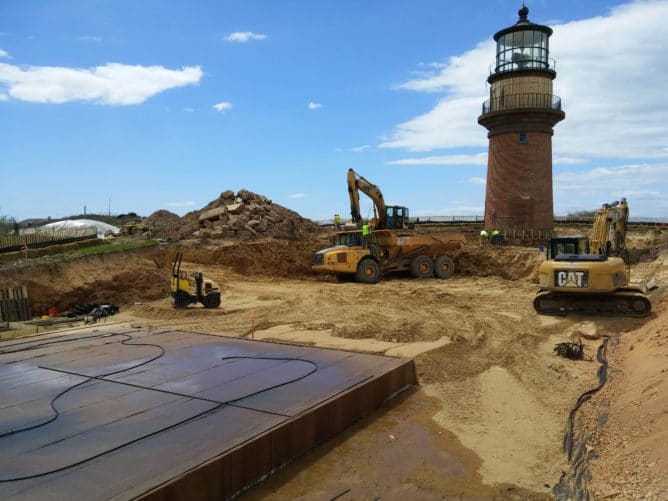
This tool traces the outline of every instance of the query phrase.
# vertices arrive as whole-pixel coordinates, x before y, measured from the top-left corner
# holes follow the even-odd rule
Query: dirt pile
[[[145,235],[151,238],[159,238],[172,239],[179,236],[181,231],[181,222],[182,218],[175,214],[166,210],[158,210],[142,221],[139,226],[140,231]]]
[[[311,264],[315,252],[329,244],[328,238],[320,236],[309,240],[265,239],[255,241],[227,242],[220,243],[213,241],[205,245],[197,240],[190,240],[181,243],[179,250],[184,251],[184,258],[189,262],[208,265],[218,265],[227,267],[237,273],[245,275],[267,276],[284,278],[312,277]],[[173,259],[173,254],[171,250],[165,254],[165,267],[170,264]]]
[[[462,249],[455,257],[456,273],[471,276],[496,276],[510,280],[524,279],[536,282],[538,281],[538,267],[545,258],[545,254],[537,249],[517,246],[486,246],[481,248],[477,245],[469,244]]]
[[[317,224],[284,207],[274,203],[263,195],[256,194],[244,189],[235,194],[232,190],[223,191],[220,196],[201,209],[188,213],[182,217],[165,210],[158,210],[140,223],[140,231],[142,235],[174,241],[193,239],[223,239],[239,241],[245,241],[271,238],[293,240],[305,240],[322,231]]]

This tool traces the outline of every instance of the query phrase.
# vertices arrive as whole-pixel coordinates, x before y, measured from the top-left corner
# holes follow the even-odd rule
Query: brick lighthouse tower
[[[490,86],[490,99],[484,103],[478,122],[488,130],[489,145],[485,208],[485,228],[500,229],[508,228],[548,230],[553,229],[552,138],[554,125],[565,118],[560,98],[553,94],[553,81],[557,75],[549,62],[549,39],[553,31],[550,27],[532,23],[528,19],[528,8],[524,6],[518,11],[519,19],[516,24],[496,33],[493,37],[497,44],[495,70],[487,79]]]

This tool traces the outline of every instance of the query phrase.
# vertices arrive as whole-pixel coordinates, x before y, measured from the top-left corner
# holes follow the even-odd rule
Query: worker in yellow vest
[[[486,229],[482,229],[480,233],[480,245],[481,247],[487,242],[489,238],[489,234]]]
[[[367,222],[365,222],[362,227],[362,231],[363,241],[365,246],[367,245],[370,238],[371,231],[369,226]]]

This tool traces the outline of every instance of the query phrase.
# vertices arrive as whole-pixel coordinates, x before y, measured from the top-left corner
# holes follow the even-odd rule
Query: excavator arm
[[[373,201],[377,219],[377,228],[385,228],[386,207],[383,196],[380,190],[377,186],[358,174],[351,168],[348,172],[347,180],[348,184],[348,189],[351,206],[351,215],[353,223],[359,223],[361,220],[359,197],[359,191],[363,192]]]
[[[619,255],[625,247],[625,238],[628,219],[628,207],[625,197],[620,201],[616,201],[609,204],[605,204],[596,212],[589,243],[589,247],[591,252],[599,254],[612,255]]]

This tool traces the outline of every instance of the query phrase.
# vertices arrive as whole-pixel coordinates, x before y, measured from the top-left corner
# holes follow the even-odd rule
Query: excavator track
[[[631,317],[645,317],[651,312],[651,302],[640,289],[626,287],[610,293],[577,293],[542,291],[538,293],[534,300],[534,307],[538,314],[566,316],[569,312],[608,316]]]

